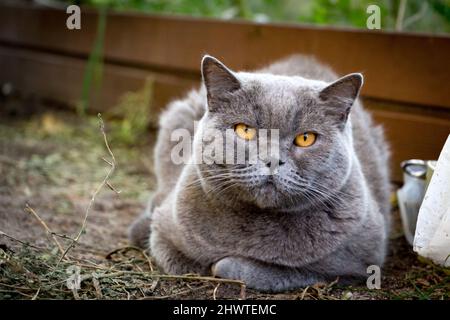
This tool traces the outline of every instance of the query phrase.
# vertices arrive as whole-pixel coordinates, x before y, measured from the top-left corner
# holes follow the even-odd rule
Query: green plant
[[[79,114],[84,114],[88,108],[91,97],[92,91],[93,90],[100,88],[103,69],[103,53],[104,37],[106,28],[107,10],[107,6],[106,4],[99,7],[97,30],[93,48],[89,56],[83,80],[82,89],[82,95],[80,104],[78,106],[77,110]]]

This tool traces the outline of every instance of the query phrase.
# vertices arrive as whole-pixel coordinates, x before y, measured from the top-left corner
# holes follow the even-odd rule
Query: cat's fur
[[[362,82],[362,74],[352,74],[334,82],[338,77],[328,68],[310,57],[293,56],[253,73],[233,72],[214,58],[207,56],[201,61],[204,84],[199,91],[191,91],[185,99],[171,103],[160,119],[160,130],[155,152],[155,170],[158,188],[146,214],[137,219],[130,229],[130,236],[133,244],[149,246],[153,256],[165,272],[175,274],[193,273],[208,274],[245,281],[248,287],[266,291],[278,291],[311,285],[316,282],[333,280],[338,277],[344,282],[365,279],[368,265],[382,265],[385,255],[389,222],[389,195],[388,148],[381,128],[374,125],[370,116],[357,98]],[[280,160],[284,163],[274,177],[260,174],[268,168],[264,162],[248,166],[239,176],[230,165],[173,165],[170,154],[177,142],[170,142],[170,136],[174,129],[185,128],[193,133],[195,120],[201,120],[193,145],[195,149],[202,143],[201,136],[212,129],[226,130],[238,123],[245,123],[257,128],[280,129]],[[291,143],[297,134],[308,130],[318,132],[317,142],[309,148],[300,148]],[[210,179],[225,172],[224,179]],[[236,182],[222,184],[225,178]],[[236,143],[242,143],[243,139],[236,138]]]

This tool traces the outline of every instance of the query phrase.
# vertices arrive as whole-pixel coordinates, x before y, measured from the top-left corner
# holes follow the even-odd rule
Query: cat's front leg
[[[155,259],[158,265],[163,269],[165,273],[178,275],[187,274],[194,274],[207,275],[209,267],[191,259],[175,247],[171,241],[160,235],[160,233],[156,231],[151,234],[150,241],[150,247],[152,255]]]
[[[149,247],[151,216],[147,213],[145,213],[135,219],[129,228],[128,232],[128,236],[130,241],[133,246],[139,247],[143,249],[148,249]]]
[[[247,287],[261,291],[274,292],[284,291],[302,287],[305,287],[324,280],[316,275],[304,270],[282,266],[275,265],[262,262],[247,258],[230,256],[222,259],[215,263],[212,267],[212,275],[224,278],[240,280],[245,282]]]

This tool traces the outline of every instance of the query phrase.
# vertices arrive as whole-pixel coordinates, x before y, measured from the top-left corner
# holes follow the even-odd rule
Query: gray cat
[[[150,248],[152,255],[165,272],[173,274],[196,273],[246,281],[248,287],[264,291],[279,291],[292,289],[339,278],[342,284],[366,279],[368,265],[382,265],[385,257],[390,220],[388,150],[381,127],[374,126],[371,118],[357,98],[363,82],[362,74],[351,74],[339,79],[329,68],[308,57],[296,55],[252,73],[232,71],[215,58],[206,55],[202,61],[203,84],[200,90],[190,92],[186,98],[172,103],[160,118],[160,129],[155,152],[155,169],[158,187],[146,213],[136,220],[130,228],[130,238],[134,244]],[[279,129],[278,156],[240,164],[205,163],[193,164],[173,164],[171,153],[179,141],[171,141],[171,132],[182,127],[194,135],[194,121],[200,121],[192,143],[193,150],[204,149],[210,142],[203,139],[212,132],[234,130],[234,144],[243,146],[246,151],[255,140],[259,129]],[[267,174],[275,161],[278,165],[275,174]],[[226,143],[225,152],[232,152]]]

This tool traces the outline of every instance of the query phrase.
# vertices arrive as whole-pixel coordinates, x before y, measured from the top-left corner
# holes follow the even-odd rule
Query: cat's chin
[[[284,198],[281,194],[279,188],[275,183],[271,182],[267,182],[257,188],[254,200],[256,205],[260,208],[265,209],[280,208],[285,207],[287,203]]]
[[[262,209],[273,210],[280,212],[301,211],[311,207],[311,203],[305,198],[298,194],[295,196],[287,194],[281,185],[275,181],[273,182],[267,182],[253,189],[253,201],[256,206]]]

